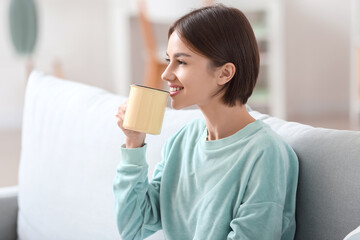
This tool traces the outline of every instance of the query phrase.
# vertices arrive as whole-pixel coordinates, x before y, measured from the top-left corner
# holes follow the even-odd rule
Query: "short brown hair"
[[[234,64],[236,68],[236,72],[232,79],[223,86],[217,94],[224,93],[222,100],[226,104],[233,107],[237,101],[245,105],[252,93],[256,83],[259,71],[259,53],[256,39],[250,23],[242,12],[238,9],[225,6],[221,4],[216,5],[210,6],[194,10],[179,19],[169,28],[168,37],[175,31],[178,33],[180,38],[194,51],[210,59],[213,66],[218,67],[223,65],[229,62]]]

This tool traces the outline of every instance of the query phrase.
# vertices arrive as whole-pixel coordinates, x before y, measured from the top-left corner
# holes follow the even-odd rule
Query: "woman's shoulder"
[[[198,134],[203,132],[206,126],[205,123],[204,119],[200,118],[199,118],[191,121],[186,124],[178,131],[172,136],[174,138]]]
[[[281,136],[276,133],[269,125],[260,120],[255,121],[258,123],[259,129],[258,134],[256,134],[256,137],[257,141],[262,143],[262,146],[267,147],[273,147],[280,144],[281,145],[287,145],[285,141],[283,140]]]
[[[199,137],[204,131],[205,127],[206,127],[204,119],[200,118],[198,119],[196,119],[192,120],[183,126],[174,134],[168,138],[167,142],[172,142],[182,140],[182,139],[191,140],[191,139]]]
[[[191,121],[184,126],[184,131],[188,132],[195,131],[202,131],[204,130],[206,126],[205,121],[203,118],[197,118],[199,119],[195,119]]]
[[[254,144],[258,150],[262,151],[267,154],[278,155],[287,155],[293,157],[291,158],[296,158],[296,155],[294,151],[290,145],[278,134],[267,124],[262,121],[258,120],[259,124],[261,127],[260,129],[254,138]]]
[[[196,142],[201,136],[204,131],[205,127],[205,125],[204,120],[200,119],[196,119],[189,122],[183,126],[174,134],[167,139],[163,148],[163,153],[166,155],[173,151],[178,151],[179,149],[183,149],[189,146],[190,145],[194,145]]]

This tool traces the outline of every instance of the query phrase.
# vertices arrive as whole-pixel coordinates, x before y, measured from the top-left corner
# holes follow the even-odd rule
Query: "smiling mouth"
[[[180,91],[184,89],[184,87],[170,87],[170,95],[171,97],[177,95]]]

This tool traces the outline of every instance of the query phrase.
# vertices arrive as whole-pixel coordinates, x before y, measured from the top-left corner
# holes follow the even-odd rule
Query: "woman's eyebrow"
[[[174,56],[175,58],[180,57],[191,57],[191,55],[184,53],[180,53],[182,52],[178,53],[175,53]],[[166,57],[167,55],[169,57],[168,53],[166,53]]]

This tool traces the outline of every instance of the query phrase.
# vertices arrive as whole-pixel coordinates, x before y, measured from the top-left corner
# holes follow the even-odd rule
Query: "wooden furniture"
[[[167,65],[166,61],[159,56],[154,32],[150,21],[147,15],[146,8],[146,4],[145,0],[138,0],[138,10],[139,10],[138,14],[139,22],[141,30],[141,34],[143,38],[146,51],[146,56],[145,75],[143,85],[154,88],[163,89],[166,83],[161,79],[161,73],[165,70]],[[165,51],[163,55],[165,58]]]

